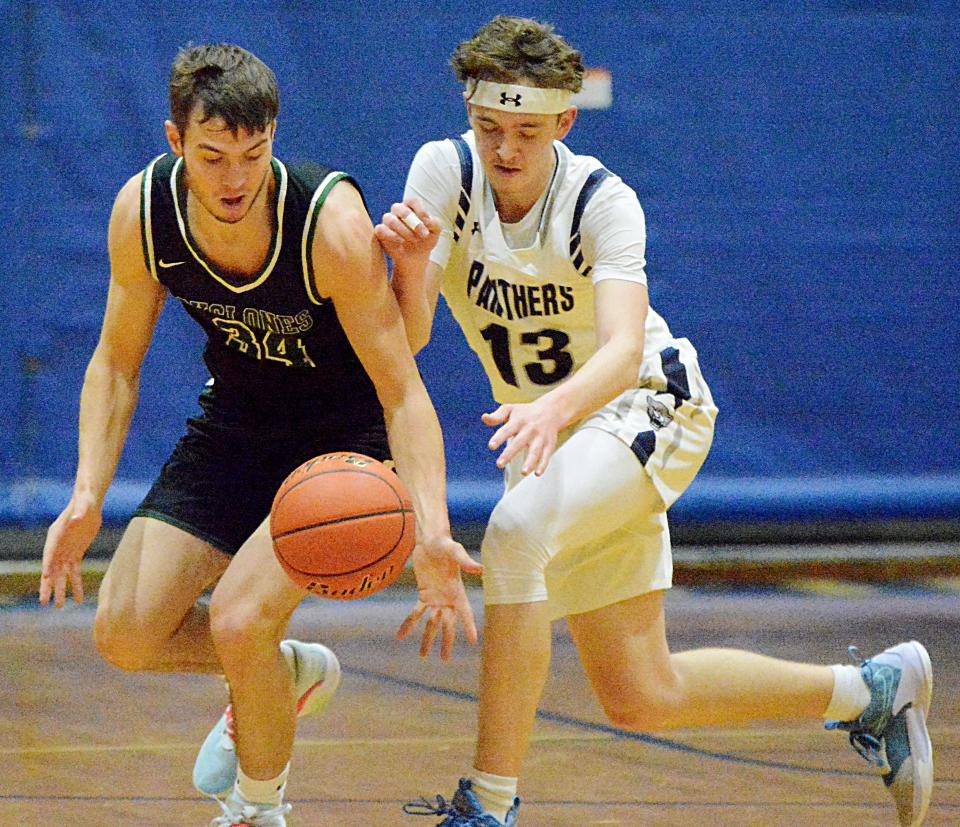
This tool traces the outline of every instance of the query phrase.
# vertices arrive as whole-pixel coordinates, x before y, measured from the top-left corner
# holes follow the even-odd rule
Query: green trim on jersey
[[[270,245],[271,253],[262,270],[251,280],[244,280],[242,284],[238,285],[232,283],[213,269],[204,259],[198,249],[185,218],[186,204],[181,207],[180,198],[181,192],[180,183],[184,169],[183,158],[179,157],[175,163],[170,176],[170,183],[176,217],[184,243],[194,258],[210,276],[234,293],[242,293],[257,288],[269,277],[273,270],[281,251],[283,236],[283,220],[288,182],[288,174],[285,166],[276,158],[271,158],[271,166],[277,186],[275,191],[274,212],[276,220],[272,231]]]
[[[151,200],[152,194],[152,183],[153,171],[156,164],[165,154],[161,154],[152,160],[142,172],[140,207],[141,240],[145,263],[147,268],[154,280],[160,282],[157,273],[153,241]]]
[[[313,303],[318,305],[326,303],[329,299],[317,295],[315,284],[315,275],[311,253],[320,211],[327,197],[334,186],[342,180],[351,180],[349,176],[343,172],[333,171],[328,174],[317,188],[308,208],[302,241],[302,265],[306,291],[308,296]]]
[[[218,551],[224,554],[233,555],[233,551],[227,550],[231,547],[223,540],[199,529],[190,523],[151,509],[137,508],[132,515],[131,519],[137,517],[151,519],[168,524],[185,532],[208,544]]]

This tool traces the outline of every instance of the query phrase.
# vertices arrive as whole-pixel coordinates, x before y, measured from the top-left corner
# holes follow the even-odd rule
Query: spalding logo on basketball
[[[360,454],[332,453],[313,458],[295,469],[283,482],[274,499],[270,517],[270,528],[277,559],[293,581],[317,596],[340,600],[358,599],[381,591],[398,578],[415,544],[415,519],[411,500],[398,476],[377,460]]]

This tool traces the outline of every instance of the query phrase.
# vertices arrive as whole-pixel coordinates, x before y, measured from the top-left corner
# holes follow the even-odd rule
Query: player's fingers
[[[417,607],[409,613],[398,629],[396,635],[397,640],[404,640],[416,626],[426,609],[426,605],[422,603],[418,603]]]
[[[473,611],[464,593],[457,607],[457,614],[464,629],[464,633],[467,640],[471,645],[475,645],[478,640],[478,634]]]
[[[40,605],[47,606],[50,599],[52,588],[51,580],[49,574],[42,574],[40,579],[39,596]]]
[[[442,626],[441,653],[441,660],[449,660],[452,655],[455,646],[457,617],[455,613],[446,609],[443,613]]]
[[[424,626],[423,632],[421,640],[420,653],[421,657],[426,657],[432,649],[436,634],[437,628],[436,610],[434,610],[428,618]]]
[[[55,575],[54,582],[54,603],[56,608],[63,608],[66,596],[66,573],[61,570]]]
[[[427,621],[423,634],[421,642],[420,653],[421,657],[427,657],[432,649],[438,631],[440,610],[436,609]]]
[[[513,440],[517,435],[518,426],[514,423],[508,421],[499,427],[494,433],[488,441],[488,448],[491,450],[497,450],[500,446]]]
[[[378,240],[384,243],[392,243],[398,240],[396,235],[385,223],[379,223],[374,228],[374,233]]]
[[[443,225],[434,217],[428,214],[423,219],[431,234],[440,235],[443,230]]]
[[[460,569],[465,572],[477,575],[482,575],[483,571],[483,565],[472,558],[462,546],[455,552],[455,558]]]
[[[74,565],[71,569],[70,574],[71,586],[75,602],[82,605],[84,597],[84,592],[81,569],[79,565]]]
[[[406,627],[408,631],[415,626],[426,611],[428,607],[422,600],[418,600],[418,602],[414,609],[408,613],[408,615],[404,621],[401,628]]]
[[[510,405],[502,405],[493,411],[488,413],[481,414],[481,421],[488,426],[492,426],[499,425],[505,422],[509,419],[511,407]]]
[[[403,225],[412,235],[420,237],[426,237],[430,235],[430,228],[425,224],[423,218],[428,214],[415,198],[408,203],[394,204],[391,208],[392,217]],[[416,210],[411,204],[419,205],[420,209]]]
[[[496,462],[497,467],[503,469],[522,451],[528,451],[527,439],[523,437],[513,436],[507,442],[506,446],[499,456]]]
[[[542,456],[542,442],[538,439],[533,439],[527,446],[526,455],[520,472],[525,476],[529,475],[534,469],[538,467]]]
[[[430,233],[441,234],[443,227],[439,220],[431,215],[421,199],[416,197],[405,199],[404,204],[409,210],[417,215],[427,227]]]
[[[400,217],[403,224],[415,235],[421,237],[426,237],[430,235],[430,229],[415,212],[410,211]]]
[[[409,225],[402,216],[392,213],[388,213],[383,216],[382,226],[391,231],[398,240],[405,240],[409,238],[411,234]]]
[[[556,448],[556,443],[551,443],[545,447],[535,471],[536,476],[542,476],[548,465]]]

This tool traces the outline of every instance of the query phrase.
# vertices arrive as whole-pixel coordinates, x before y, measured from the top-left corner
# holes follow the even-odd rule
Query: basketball
[[[415,544],[415,518],[410,498],[398,476],[377,460],[360,454],[330,453],[308,460],[288,475],[275,495],[270,516],[270,526],[274,549],[281,566],[296,584],[321,597],[337,600],[359,599],[381,591],[398,578]]]

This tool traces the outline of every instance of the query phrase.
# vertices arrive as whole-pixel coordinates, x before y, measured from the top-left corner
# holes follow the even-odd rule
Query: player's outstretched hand
[[[438,241],[442,228],[439,222],[429,214],[419,199],[412,198],[400,203],[394,203],[389,213],[384,214],[380,223],[375,226],[375,234],[381,245],[394,262],[402,267],[415,260],[422,264]]]
[[[82,603],[84,597],[81,570],[82,558],[99,531],[102,523],[102,513],[98,507],[78,503],[73,499],[48,529],[44,546],[39,595],[41,605],[47,606],[52,594],[56,608],[64,607],[68,589],[72,589],[75,602]]]
[[[467,641],[476,645],[478,637],[473,612],[468,600],[460,571],[480,575],[483,567],[470,557],[462,545],[448,537],[442,540],[416,546],[413,553],[413,565],[418,587],[418,603],[399,627],[396,637],[402,641],[413,631],[423,617],[427,616],[419,651],[423,658],[430,654],[438,633],[441,637],[440,654],[442,661],[451,658],[455,642],[458,621],[462,624]]]
[[[503,470],[520,451],[527,451],[521,471],[524,476],[532,472],[539,476],[543,474],[557,446],[559,433],[564,424],[556,409],[541,398],[531,403],[505,404],[490,413],[484,413],[481,418],[484,424],[497,429],[488,442],[489,449],[494,451],[506,445],[495,463]]]

